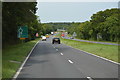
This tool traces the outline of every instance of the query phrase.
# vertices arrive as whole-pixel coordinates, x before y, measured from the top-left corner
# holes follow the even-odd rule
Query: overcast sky
[[[37,2],[119,2],[119,0],[37,0]]]
[[[90,18],[90,17],[97,12],[103,10],[101,11],[108,9],[114,8],[118,8],[118,2],[39,2],[37,6],[38,7],[37,14],[39,17],[42,23],[53,22],[83,22],[91,19]]]

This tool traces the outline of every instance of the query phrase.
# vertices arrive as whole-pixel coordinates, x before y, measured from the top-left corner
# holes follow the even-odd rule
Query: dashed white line
[[[90,77],[87,77],[88,80],[94,80]]]
[[[58,49],[55,50],[58,51]]]
[[[77,48],[74,48],[71,46],[66,45],[67,46],[69,47],[87,53],[88,54],[107,61],[108,61],[115,64],[120,65],[120,63],[113,61],[103,57],[81,50]],[[65,45],[65,44],[64,44]]]
[[[62,55],[63,55],[63,53],[59,53]]]
[[[73,61],[69,60],[68,60],[72,65],[73,63]]]

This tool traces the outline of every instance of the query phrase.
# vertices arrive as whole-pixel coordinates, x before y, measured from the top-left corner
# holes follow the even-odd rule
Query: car
[[[51,32],[51,35],[55,34],[53,33],[55,32]]]
[[[60,38],[55,37],[55,38],[52,39],[52,44],[56,43],[60,44]]]
[[[46,36],[42,36],[42,41],[46,41]]]
[[[46,34],[46,38],[49,38],[49,36],[50,35]]]
[[[74,39],[74,37],[70,37],[70,39]]]

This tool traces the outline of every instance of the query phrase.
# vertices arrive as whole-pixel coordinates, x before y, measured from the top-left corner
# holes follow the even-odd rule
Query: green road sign
[[[18,29],[18,38],[28,38],[28,27],[26,26],[19,26]]]

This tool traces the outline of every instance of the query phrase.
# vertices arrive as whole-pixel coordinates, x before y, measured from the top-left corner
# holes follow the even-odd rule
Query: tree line
[[[100,11],[95,14],[94,13],[91,17],[91,20],[89,21],[84,22],[79,25],[76,27],[75,28],[75,32],[79,35],[76,37],[83,39],[90,39],[95,40],[110,41],[118,41],[120,37],[120,28],[119,24],[120,26],[119,20],[120,16],[119,12],[120,14],[120,9],[115,8],[113,9],[108,9],[104,11]]]
[[[67,29],[65,30],[69,32],[68,33],[72,35],[75,31],[77,34],[77,36],[76,37],[81,39],[90,40],[108,41],[119,41],[120,35],[120,22],[119,20],[120,16],[119,12],[120,14],[120,9],[116,8],[112,8],[114,9],[107,9],[103,11],[100,11],[95,14],[94,13],[91,17],[91,20],[89,21],[81,22],[63,23],[51,23],[51,27],[52,25],[53,29],[56,25],[56,28],[62,28]],[[48,27],[50,25],[49,23]]]
[[[3,2],[2,5],[2,39],[3,47],[7,44],[15,44],[20,42],[20,40],[17,36],[18,25],[19,26],[23,26],[27,25],[28,27],[28,35],[29,35],[28,39],[30,40],[34,38],[35,33],[40,31],[40,28],[41,24],[37,18],[39,17],[35,15],[37,10],[36,5],[37,7],[37,2]]]
[[[53,31],[57,31],[57,29],[65,29],[68,33],[72,35],[75,31],[77,34],[77,36],[76,37],[81,39],[94,40],[111,41],[118,41],[120,37],[120,30],[119,25],[120,25],[119,21],[120,15],[120,9],[116,8],[111,9],[107,9],[103,11],[100,11],[95,14],[92,15],[90,21],[82,22],[77,22],[79,23],[74,22],[70,23],[66,22],[62,23],[40,23],[40,20],[38,20],[38,16],[36,15],[35,15],[37,10],[36,5],[37,7],[37,2],[3,2],[2,5],[2,43],[4,48],[5,44],[15,44],[20,42],[20,40],[17,36],[17,34],[18,26],[22,26],[27,25],[28,27],[28,33],[29,37],[25,40],[30,40],[35,39],[35,34],[38,33],[39,33],[39,36],[42,35],[48,34]]]

